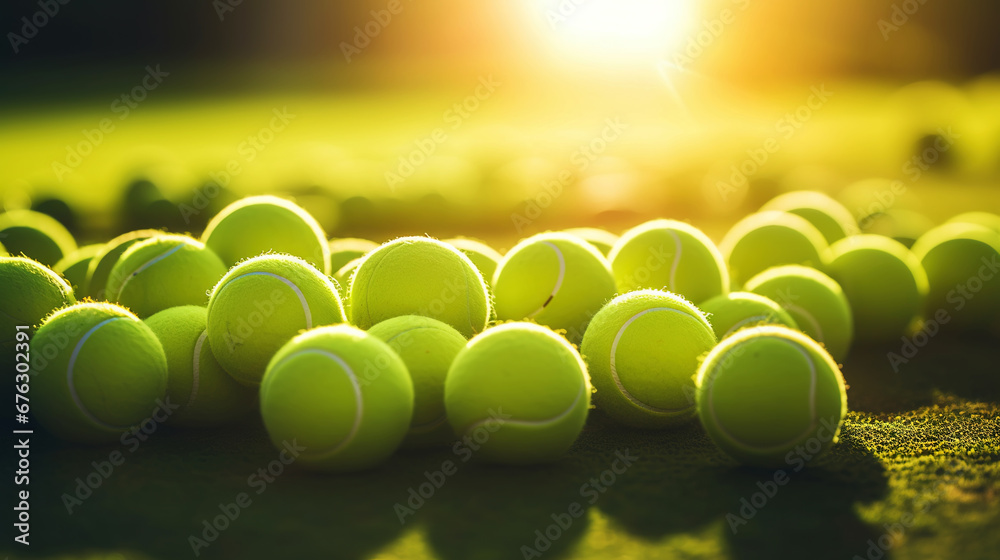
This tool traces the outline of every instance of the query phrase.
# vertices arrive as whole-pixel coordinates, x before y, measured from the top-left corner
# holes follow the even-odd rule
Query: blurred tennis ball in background
[[[50,267],[77,248],[76,243],[72,235],[59,221],[45,214],[28,210],[13,210],[0,214],[0,242],[11,256],[25,256]]]
[[[828,276],[812,268],[798,265],[788,265],[769,269],[746,282],[746,290],[772,299],[788,312],[798,325],[800,330],[824,346],[834,359],[841,361],[846,358],[854,337],[851,308],[841,286]]]
[[[180,409],[173,413],[170,424],[189,427],[210,427],[234,422],[246,417],[256,404],[256,391],[237,382],[223,370],[212,353],[207,338],[207,311],[205,307],[189,305],[165,309],[150,316],[145,322],[163,346],[168,372],[167,395]]]
[[[91,261],[103,248],[103,244],[93,244],[80,247],[62,259],[53,266],[53,270],[61,274],[73,288],[75,295],[79,300],[87,296],[86,289],[87,273]]]
[[[496,270],[500,262],[503,258],[501,254],[485,243],[477,240],[465,238],[453,238],[444,241],[465,254],[481,273],[488,287],[492,287],[492,280]]]
[[[555,461],[566,453],[582,431],[587,418],[591,389],[586,368],[578,353],[565,339],[546,328],[535,324],[513,322],[494,327],[473,339],[456,357],[446,378],[444,399],[449,423],[474,458],[488,462],[510,464],[531,464]]]
[[[842,288],[851,307],[855,334],[861,340],[877,342],[893,341],[906,334],[908,329],[918,318],[923,310],[928,291],[927,277],[918,259],[903,245],[889,238],[873,235],[859,235],[838,241],[831,246],[828,256],[828,270],[830,275]]]
[[[414,387],[403,361],[383,340],[348,325],[316,328],[295,337],[277,352],[269,364],[260,389],[261,412],[271,441],[280,449],[293,442],[305,448],[296,462],[308,468],[327,471],[354,471],[374,467],[388,458],[401,444],[410,428],[414,404]]]
[[[848,411],[845,384],[838,365],[820,345],[801,333],[781,326],[762,326],[741,331],[723,341],[711,351],[699,369],[697,380],[697,406],[701,422],[713,442],[728,455],[743,464],[768,468],[803,465],[838,441],[840,427]]]
[[[138,316],[144,318],[164,309],[185,305],[207,305],[208,293],[228,270],[216,254],[196,240],[186,236],[176,235],[159,235],[131,245],[122,255],[112,270],[106,289],[107,299],[128,308]]]
[[[755,326],[766,325],[779,325],[798,330],[798,325],[789,313],[774,301],[766,297],[748,292],[733,292],[728,294],[717,296],[697,306],[706,314],[718,339],[721,340],[743,329]]]
[[[913,247],[913,253],[920,261],[927,275],[929,286],[929,292],[924,308],[926,318],[933,318],[943,311],[950,317],[947,328],[963,331],[976,330],[988,330],[1000,323],[1000,239],[1000,233],[977,224],[961,223],[949,223],[933,229],[919,239]]]
[[[288,254],[303,259],[325,274],[330,274],[330,247],[322,228],[310,214],[292,202],[273,196],[266,195],[248,197],[229,205],[210,221],[203,234],[201,240],[220,257],[226,266],[231,267],[242,260],[268,253]]]
[[[589,369],[596,392],[594,398],[597,407],[622,424],[640,428],[655,429],[670,427],[690,421],[695,415],[694,396],[694,377],[701,357],[717,344],[717,339],[703,313],[693,305],[675,294],[653,290],[641,290],[616,297],[595,315],[583,339],[581,350]]]
[[[763,206],[760,211],[783,211],[798,215],[806,219],[821,232],[828,243],[833,243],[846,237],[858,234],[860,231],[856,220],[849,210],[827,194],[815,191],[793,191],[777,196]]]
[[[569,228],[563,232],[577,237],[585,241],[593,246],[607,258],[620,237],[603,229],[587,227],[581,227],[577,228]]]
[[[1000,215],[995,214],[988,212],[983,212],[970,212],[957,215],[950,219],[947,223],[963,223],[979,225],[992,230],[1000,234]]]
[[[207,322],[208,338],[214,355],[224,369],[238,381],[247,385],[258,385],[273,354],[301,330],[344,322],[344,312],[335,287],[329,279],[304,260],[286,255],[262,255],[242,262],[228,271],[213,289],[209,298]]]
[[[625,233],[611,251],[609,258],[619,292],[623,293],[645,288],[670,291],[698,303],[729,291],[729,275],[724,260],[713,242],[699,230],[685,223],[672,220],[655,220],[641,225]]]
[[[869,216],[862,220],[861,225],[864,233],[884,236],[895,240],[910,249],[918,239],[934,227],[934,222],[922,214],[914,211],[901,209],[890,209],[890,210]]]
[[[63,439],[88,443],[109,443],[118,441],[124,431],[150,417],[157,411],[167,414],[171,412],[162,400],[167,389],[167,363],[162,346],[149,327],[124,308],[108,303],[81,303],[62,309],[46,319],[31,341],[32,373],[33,414],[48,431]]]
[[[36,261],[21,257],[0,257],[0,283],[3,287],[3,295],[0,301],[0,355],[9,372],[14,370],[15,349],[18,326],[27,326],[26,336],[34,333],[36,327],[52,312],[75,302],[72,288],[54,272]],[[12,375],[8,375],[8,382],[14,381]]]
[[[572,235],[561,233],[542,233],[523,240],[507,253],[496,272],[493,286],[496,300],[496,313],[499,320],[530,320],[557,330],[565,330],[570,342],[579,343],[591,319],[616,292],[614,277],[609,265],[597,249]]]
[[[466,256],[452,246],[437,240],[421,237],[404,237],[387,243],[366,255],[354,272],[350,289],[351,321],[364,330],[384,320],[403,315],[418,315],[431,317],[449,324],[467,337],[471,337],[485,329],[490,315],[490,302],[486,285],[479,271]]]
[[[118,236],[105,244],[94,256],[89,263],[86,282],[86,292],[88,296],[96,300],[105,299],[106,286],[113,281],[117,282],[121,279],[112,279],[111,274],[114,267],[123,253],[135,243],[163,234],[160,230],[147,230],[134,231]]]
[[[372,327],[367,333],[383,340],[402,358],[413,382],[415,403],[412,424],[405,442],[414,446],[442,444],[454,441],[454,434],[447,421],[444,403],[444,384],[449,368],[460,351],[466,346],[467,340],[454,328],[440,321],[426,317],[409,315],[391,318]]]
[[[379,247],[379,244],[365,239],[353,238],[336,238],[329,241],[330,255],[330,271],[335,274],[350,262],[359,259],[369,252]]]
[[[806,219],[794,214],[775,211],[767,211],[748,216],[732,227],[719,246],[728,266],[734,288],[742,286],[753,276],[775,266],[797,264],[821,269],[823,265],[822,255],[829,247],[821,232]]]

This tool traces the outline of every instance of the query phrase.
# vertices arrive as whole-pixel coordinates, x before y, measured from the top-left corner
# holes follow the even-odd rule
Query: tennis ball
[[[85,284],[85,291],[88,296],[97,300],[104,300],[106,288],[111,279],[111,272],[121,256],[130,246],[141,241],[164,234],[160,231],[147,229],[130,232],[119,236],[106,243],[91,260],[88,266],[87,277]]]
[[[788,312],[771,299],[757,294],[746,292],[733,292],[728,294],[717,296],[698,306],[706,314],[718,339],[721,340],[743,329],[767,324],[780,325],[795,329],[799,328],[797,323]]]
[[[454,328],[440,321],[431,318],[411,315],[392,318],[382,322],[369,329],[368,334],[379,338],[387,343],[403,360],[413,381],[415,401],[413,418],[406,442],[414,446],[448,443],[454,441],[454,435],[447,421],[444,404],[444,383],[449,369],[458,353],[466,346],[467,340]]]
[[[173,414],[170,421],[174,425],[190,427],[210,427],[234,422],[246,416],[256,403],[256,391],[237,382],[223,370],[212,353],[207,338],[207,311],[205,307],[189,305],[173,307],[157,312],[144,321],[161,343],[167,362],[168,380],[166,394],[180,409]]]
[[[369,252],[379,247],[379,244],[365,239],[351,238],[340,238],[338,239],[331,239],[328,244],[330,249],[330,271],[335,272],[341,270],[345,265],[354,260],[359,259]]]
[[[482,242],[476,240],[463,238],[448,239],[444,242],[453,246],[467,256],[473,264],[481,273],[488,287],[491,287],[491,283],[497,267],[503,258],[502,255],[491,247]]]
[[[839,240],[831,246],[827,259],[827,268],[831,277],[841,286],[851,307],[854,324],[854,332],[859,339],[876,342],[883,342],[895,340],[906,333],[909,327],[922,313],[928,290],[928,280],[919,260],[901,243],[885,237],[873,235],[861,235]]]
[[[595,247],[603,255],[608,258],[611,251],[618,241],[619,237],[607,231],[598,228],[585,227],[571,228],[563,232],[577,237]]]
[[[207,313],[208,339],[214,355],[225,370],[241,383],[254,386],[258,385],[272,356],[289,340],[301,330],[344,322],[344,313],[335,287],[329,279],[304,260],[288,255],[263,255],[242,262],[228,271],[212,290],[209,299]]]
[[[8,256],[9,254],[6,250],[4,246],[1,243],[0,246],[0,256]]]
[[[228,270],[221,260],[200,242],[187,236],[173,235],[160,235],[132,245],[119,259],[112,271],[106,290],[107,299],[128,308],[141,318],[147,317],[161,310],[182,305],[207,305],[208,292]]]
[[[966,223],[979,225],[1000,233],[1000,215],[995,214],[988,212],[983,212],[969,212],[958,215],[950,219],[947,223]]]
[[[33,260],[21,257],[0,257],[0,283],[3,287],[3,296],[0,300],[0,355],[3,363],[13,368],[15,352],[24,352],[24,345],[19,351],[16,343],[28,340],[17,341],[17,326],[29,327],[24,336],[30,335],[46,316],[55,310],[76,302],[71,287],[61,278],[48,268]]]
[[[504,258],[496,272],[493,285],[495,297],[497,318],[501,320],[531,320],[557,330],[565,330],[571,343],[579,343],[592,317],[616,293],[615,282],[609,265],[596,248],[566,233],[542,233],[523,240],[514,247]]]
[[[52,267],[54,271],[60,273],[72,287],[77,298],[81,299],[87,296],[85,289],[86,285],[87,274],[90,262],[103,247],[102,243],[83,246],[78,248],[68,255],[64,257]]]
[[[772,267],[783,265],[796,264],[822,269],[822,255],[829,247],[821,232],[803,217],[783,212],[769,211],[751,215],[738,222],[726,235],[720,245],[720,249],[728,265],[733,286],[741,286],[753,276]]]
[[[0,241],[10,255],[23,255],[51,267],[64,257],[76,249],[76,242],[68,230],[57,220],[45,214],[29,210],[14,210],[0,214]]]
[[[915,211],[894,208],[863,218],[860,222],[863,231],[869,234],[880,235],[894,239],[908,248],[912,248],[917,239],[918,239],[934,227],[934,222],[925,216]]]
[[[295,443],[305,448],[296,461],[308,468],[329,471],[355,471],[373,467],[387,459],[400,446],[410,427],[414,404],[414,387],[403,361],[383,340],[348,325],[319,327],[295,337],[278,351],[268,365],[260,390],[261,413],[271,440],[279,448]]]
[[[210,221],[202,236],[201,240],[220,257],[226,266],[231,267],[242,260],[266,253],[290,254],[308,262],[325,274],[330,274],[330,248],[324,232],[314,218],[303,209],[291,202],[274,196],[255,196],[245,198],[226,207]]]
[[[350,287],[353,276],[357,268],[363,259],[359,258],[351,261],[346,264],[333,275],[333,279],[339,295],[341,299],[345,314],[345,318],[349,322],[351,321],[350,302],[349,293],[350,295]]]
[[[479,272],[466,256],[450,245],[434,239],[419,237],[404,237],[385,244],[367,255],[355,270],[350,289],[351,320],[360,328],[367,329],[384,320],[401,315],[421,315],[438,319],[454,327],[468,338],[485,329],[490,313],[489,298],[485,282]]]
[[[671,293],[653,290],[642,290],[618,296],[595,315],[583,338],[581,349],[596,389],[595,405],[621,424],[646,429],[662,429],[690,421],[695,416],[693,380],[700,360],[718,341],[703,313],[681,297]]]
[[[170,404],[162,402],[167,386],[167,363],[162,346],[149,327],[124,308],[108,303],[79,303],[58,311],[46,319],[30,343],[32,359],[32,412],[45,428],[58,437],[77,442],[96,443],[117,441],[124,431],[150,417],[159,409],[168,414],[172,412]]]
[[[667,290],[681,295],[693,302],[701,302],[729,291],[729,274],[721,255],[712,241],[699,230],[685,223],[672,220],[655,220],[641,225],[625,233],[611,251],[609,258],[619,292],[623,293],[645,288]]]
[[[821,346],[802,333],[781,326],[762,326],[741,331],[721,342],[707,357],[698,370],[696,396],[699,418],[709,436],[718,447],[732,458],[746,465],[769,468],[801,464],[831,447],[838,439],[840,428],[847,412],[845,383],[837,363]],[[798,450],[803,450],[809,455],[803,456]]]
[[[828,195],[820,192],[812,191],[793,191],[777,196],[763,206],[760,211],[783,211],[798,215],[807,220],[820,231],[828,243],[833,243],[846,237],[860,233],[857,222],[848,209]]]
[[[913,247],[913,252],[920,261],[928,277],[929,291],[924,308],[926,317],[934,317],[943,311],[949,315],[948,327],[960,331],[988,329],[997,322],[1000,315],[1000,234],[981,225],[962,223],[951,223],[933,229],[919,239]]]
[[[582,431],[588,413],[591,389],[586,367],[576,350],[565,339],[546,328],[535,324],[513,322],[491,328],[473,339],[456,357],[445,380],[444,400],[449,423],[462,441],[455,444],[455,452],[469,453],[487,462],[514,464],[529,464],[555,461],[566,453]]]
[[[769,298],[785,309],[797,323],[800,330],[825,346],[828,352],[838,361],[845,360],[853,339],[853,319],[850,306],[841,286],[828,276],[812,268],[798,265],[788,265],[769,269],[746,282],[746,290]]]

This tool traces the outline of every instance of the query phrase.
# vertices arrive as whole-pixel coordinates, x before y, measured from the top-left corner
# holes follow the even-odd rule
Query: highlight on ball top
[[[998,6],[967,0],[851,0],[822,4],[777,0],[437,0],[142,2],[25,0],[0,6],[5,42],[0,62],[0,365],[6,373],[8,536],[0,555],[12,559],[344,558],[351,560],[698,558],[995,558],[1000,547],[997,345],[1000,329],[1000,92]]]

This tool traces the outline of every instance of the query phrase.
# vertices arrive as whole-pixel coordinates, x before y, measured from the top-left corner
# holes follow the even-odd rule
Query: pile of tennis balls
[[[124,431],[163,411],[171,425],[197,430],[238,422],[258,413],[276,447],[292,441],[305,448],[299,463],[323,471],[353,471],[374,467],[402,447],[442,446],[474,441],[480,461],[528,465],[559,459],[583,431],[592,404],[617,423],[637,429],[660,431],[698,420],[721,450],[742,464],[778,468],[798,445],[827,448],[836,442],[848,407],[841,364],[855,343],[892,343],[915,332],[968,291],[975,297],[952,315],[948,327],[962,332],[994,329],[1000,313],[1000,281],[988,282],[1000,254],[1000,217],[982,213],[967,214],[922,235],[911,248],[887,236],[861,234],[852,214],[827,195],[806,191],[783,194],[732,227],[719,244],[688,223],[663,219],[641,224],[620,237],[591,227],[524,238],[504,255],[477,240],[403,237],[380,245],[364,239],[328,239],[306,210],[275,196],[254,196],[233,203],[213,218],[200,238],[151,230],[134,231],[99,245],[79,247],[57,222],[26,210],[0,215],[8,256],[0,257],[4,363],[30,349],[32,412],[48,431],[66,440],[90,443],[115,442]],[[34,328],[29,346],[13,338],[16,324]]]

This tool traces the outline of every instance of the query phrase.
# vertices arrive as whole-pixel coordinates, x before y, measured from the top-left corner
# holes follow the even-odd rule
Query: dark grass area
[[[565,461],[534,468],[504,468],[467,462],[447,449],[402,452],[377,471],[350,475],[318,475],[291,467],[265,487],[248,485],[248,476],[279,457],[259,423],[207,433],[162,429],[131,453],[126,447],[73,447],[37,434],[32,457],[32,526],[30,550],[3,545],[10,558],[102,558],[114,552],[125,558],[192,558],[188,537],[203,532],[202,521],[220,514],[219,503],[233,503],[240,491],[249,494],[252,504],[200,554],[205,558],[441,558],[451,560],[522,558],[522,546],[535,546],[536,536],[576,502],[586,511],[543,552],[545,558],[635,557],[640,558],[875,558],[871,543],[889,543],[881,558],[1000,558],[1000,414],[996,340],[932,340],[910,363],[894,374],[883,349],[858,349],[845,366],[851,411],[839,445],[798,473],[788,467],[789,480],[760,508],[744,507],[775,473],[739,467],[716,450],[697,424],[668,432],[637,432],[617,427],[594,410],[583,435]],[[60,499],[116,448],[125,454],[125,462],[70,515]],[[457,471],[401,526],[394,508],[449,459],[457,464]],[[605,487],[599,477],[614,466],[624,471]],[[625,470],[616,451],[639,458]]]

